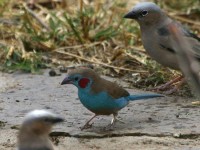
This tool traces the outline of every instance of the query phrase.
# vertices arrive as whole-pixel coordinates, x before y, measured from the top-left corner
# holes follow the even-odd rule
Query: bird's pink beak
[[[72,84],[73,83],[72,80],[67,77],[61,82],[61,85],[68,84]]]

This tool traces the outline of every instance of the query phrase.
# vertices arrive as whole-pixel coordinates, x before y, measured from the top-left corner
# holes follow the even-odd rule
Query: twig
[[[20,48],[22,52],[22,58],[24,58],[26,54],[26,50],[25,49],[24,44],[21,38],[20,39],[20,34],[18,33],[16,33],[16,36],[15,36],[19,43]]]
[[[187,19],[183,17],[172,15],[172,17],[183,22],[189,23],[197,26],[200,26],[200,23],[199,22],[188,19]]]
[[[82,15],[83,5],[83,0],[80,0],[80,11]]]
[[[129,46],[130,48],[140,52],[144,52],[142,53],[146,52],[145,53],[147,52],[143,49],[145,48],[141,48],[134,46]],[[128,47],[128,49],[129,49],[129,48]]]
[[[24,7],[27,12],[41,24],[43,28],[44,27],[47,31],[51,31],[51,30],[39,17],[30,9],[24,4]]]
[[[75,49],[85,47],[87,48],[98,45],[104,42],[101,42],[103,41],[99,42],[95,42],[90,44],[84,44],[72,46],[67,46],[56,49],[57,50],[62,50],[71,49]]]
[[[130,54],[126,52],[125,53],[126,55],[133,59],[138,61],[139,62],[144,65],[146,65],[144,61],[141,60],[141,58],[139,58]]]
[[[111,68],[121,70],[135,72],[139,73],[137,72],[142,73],[146,73],[146,71],[141,71],[129,69],[128,68],[118,67],[106,64],[102,62],[93,61],[79,56],[68,52],[66,52],[56,49],[57,50],[53,50],[56,52],[62,54],[68,55],[82,60],[92,63],[100,65]]]

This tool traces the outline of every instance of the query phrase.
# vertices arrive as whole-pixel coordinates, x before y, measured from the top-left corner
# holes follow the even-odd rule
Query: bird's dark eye
[[[80,78],[76,77],[74,79],[75,81],[79,81],[77,80]]]
[[[141,12],[142,16],[146,16],[148,13],[148,11],[144,10]]]

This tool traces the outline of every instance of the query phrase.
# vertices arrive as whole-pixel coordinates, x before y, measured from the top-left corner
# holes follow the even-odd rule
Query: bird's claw
[[[179,90],[177,86],[173,86],[169,85],[171,86],[167,86],[161,85],[163,86],[156,87],[152,89],[151,90],[164,94],[169,95],[174,93],[178,91]]]
[[[113,130],[114,126],[117,121],[124,124],[125,122],[121,120],[120,119],[115,117],[115,118],[112,119],[110,125],[109,123],[106,127],[105,126],[103,130],[108,131],[109,130]]]
[[[92,124],[86,123],[82,128],[81,126],[81,130],[88,129],[92,127],[93,123]]]
[[[113,130],[114,124],[109,124],[103,128],[103,131]]]
[[[116,123],[114,122],[118,122],[117,121],[121,123],[125,124],[125,122],[116,117],[114,117],[111,121],[110,125],[111,124],[112,125]]]
[[[171,88],[173,86],[171,84],[167,83],[165,84],[163,84],[163,85],[152,88],[149,88],[149,90],[158,91],[156,92],[167,90]]]
[[[118,118],[116,118],[116,122],[117,121],[124,124],[126,123]]]
[[[174,93],[178,91],[179,90],[177,86],[174,86],[174,87],[168,90],[163,92],[163,94],[169,95]]]
[[[113,127],[117,121],[122,123],[126,123],[124,122],[118,118],[116,118],[118,117],[114,115],[112,119],[110,124],[105,127],[104,130],[113,130]]]
[[[180,89],[179,88],[184,82],[185,81],[182,76],[180,76],[160,86],[152,88],[149,88],[149,90],[154,90],[152,91],[160,92],[164,94],[168,94],[168,95],[176,92]]]

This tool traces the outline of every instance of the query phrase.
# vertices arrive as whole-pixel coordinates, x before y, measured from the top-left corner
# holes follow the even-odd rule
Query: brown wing
[[[128,96],[131,95],[127,92],[129,91],[127,91],[115,83],[109,81],[101,78],[99,82],[95,85],[92,85],[93,92],[96,93],[100,92],[101,91],[105,91],[109,93],[109,95],[110,95],[114,98],[116,99],[122,97]],[[96,86],[97,85],[99,86]]]

